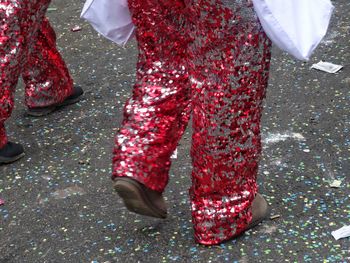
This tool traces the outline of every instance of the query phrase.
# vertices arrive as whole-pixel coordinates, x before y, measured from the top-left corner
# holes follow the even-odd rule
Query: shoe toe
[[[269,209],[268,203],[267,202],[262,195],[258,193],[255,198],[252,204],[252,211],[253,217],[252,222],[260,221],[267,217]]]
[[[21,154],[24,152],[24,149],[22,145],[16,143],[10,142],[8,142],[6,146],[2,149],[1,148],[1,152],[0,152],[2,156],[11,158]]]
[[[10,142],[8,142],[4,147],[0,149],[0,164],[7,164],[16,161],[24,156],[24,150],[22,145]]]
[[[74,86],[72,94],[69,98],[76,98],[81,96],[81,94],[82,96],[84,92],[83,89],[79,86]]]

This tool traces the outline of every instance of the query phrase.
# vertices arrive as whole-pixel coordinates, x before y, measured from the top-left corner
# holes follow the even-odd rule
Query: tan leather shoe
[[[264,198],[261,194],[257,193],[254,200],[253,199],[252,208],[252,220],[245,230],[246,231],[256,226],[261,223],[264,219],[266,219],[269,213],[269,208],[268,204]]]
[[[129,211],[135,212],[135,213],[152,217],[161,218],[166,218],[167,214],[167,210],[166,206],[165,201],[161,193],[150,189],[145,186],[134,179],[126,177],[119,177],[114,180],[114,187],[116,191],[123,200],[125,205]]]

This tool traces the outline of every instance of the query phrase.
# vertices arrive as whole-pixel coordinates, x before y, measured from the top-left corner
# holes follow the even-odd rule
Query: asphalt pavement
[[[129,213],[123,206],[121,201],[113,191],[110,180],[113,139],[122,119],[122,108],[130,93],[134,78],[137,53],[134,40],[123,49],[97,35],[87,23],[78,18],[84,1],[54,0],[48,15],[57,32],[58,44],[76,82],[85,89],[84,99],[76,105],[70,106],[44,118],[32,118],[26,115],[26,110],[23,104],[23,86],[20,82],[16,94],[16,106],[13,114],[7,125],[11,140],[22,143],[26,150],[26,156],[16,163],[0,167],[0,263],[89,262],[93,263],[122,262],[310,262],[350,262],[350,238],[335,241],[330,232],[350,223],[350,0],[334,0],[336,9],[329,32],[311,60],[306,63],[295,60],[274,48],[270,80],[262,125],[264,149],[259,174],[260,192],[265,195],[271,207],[271,219],[237,239],[218,246],[204,247],[194,243],[187,189],[190,185],[191,164],[189,155],[191,131],[189,127],[179,145],[177,158],[173,160],[170,182],[165,194],[169,207],[169,217],[164,220],[157,220]],[[310,69],[311,65],[321,60],[345,66],[339,73],[332,74]],[[80,31],[71,31],[76,26],[82,27]]]

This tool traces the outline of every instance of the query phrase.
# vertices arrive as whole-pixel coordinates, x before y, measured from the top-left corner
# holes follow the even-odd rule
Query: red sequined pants
[[[0,85],[0,148],[7,143],[6,132],[4,126],[4,122],[11,114],[14,104],[14,94],[19,76],[22,75],[25,85],[26,105],[31,108],[48,106],[61,102],[72,93],[73,82],[65,64],[56,48],[56,36],[48,21],[45,17],[45,13],[50,2],[49,0],[1,0],[0,7],[0,72],[1,76]]]
[[[113,177],[124,176],[132,177],[152,189],[162,192],[167,184],[170,165],[170,157],[183,133],[192,112],[193,124],[193,133],[191,154],[193,163],[192,184],[190,191],[193,221],[196,241],[202,244],[210,245],[217,244],[241,233],[252,219],[251,205],[257,191],[256,179],[259,159],[261,153],[260,122],[263,102],[267,85],[270,60],[270,42],[262,30],[253,10],[252,2],[244,0],[129,0],[134,22],[137,27],[137,37],[139,48],[139,58],[137,66],[137,77],[132,96],[126,103],[122,128],[116,138],[113,163]]]

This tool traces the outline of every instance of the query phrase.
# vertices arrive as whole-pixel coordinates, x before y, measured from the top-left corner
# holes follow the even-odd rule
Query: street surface
[[[7,123],[10,139],[23,144],[27,155],[17,163],[0,167],[0,198],[6,203],[0,206],[0,262],[4,263],[129,262],[277,262],[350,262],[350,239],[335,240],[330,232],[350,223],[350,8],[349,0],[334,0],[336,10],[329,33],[309,63],[301,63],[274,48],[270,80],[262,125],[264,148],[259,174],[260,192],[265,195],[271,206],[273,218],[239,238],[219,246],[204,247],[194,243],[187,189],[190,185],[191,164],[189,155],[191,132],[189,127],[178,148],[178,156],[173,161],[170,182],[165,194],[169,207],[169,217],[165,220],[156,220],[129,213],[113,190],[110,178],[113,138],[121,122],[123,104],[130,94],[135,72],[136,50],[134,41],[124,49],[97,35],[87,23],[78,18],[84,1],[54,0],[48,15],[57,32],[59,47],[68,64],[76,83],[85,88],[85,96],[81,102],[43,118],[33,118],[26,116],[23,104],[23,85],[19,83],[16,99],[17,103],[12,117]],[[322,60],[343,65],[343,69],[336,75],[310,69],[311,65]],[[339,188],[329,187],[336,179],[341,181]],[[75,32],[70,31],[74,26],[80,26],[83,30]]]

